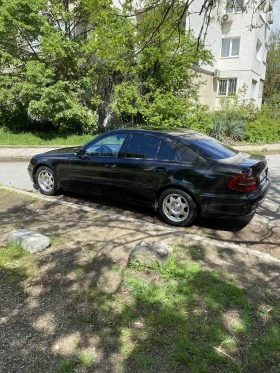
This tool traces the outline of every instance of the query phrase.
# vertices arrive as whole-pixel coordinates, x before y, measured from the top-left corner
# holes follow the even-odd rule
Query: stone
[[[167,261],[170,255],[173,251],[172,249],[168,244],[161,242],[141,241],[143,242],[138,243],[134,249],[130,253],[128,261],[130,264],[136,262],[148,266],[150,266],[156,263],[162,263]]]
[[[29,253],[33,254],[34,253],[39,252],[50,246],[50,238],[46,236],[30,231],[26,229],[21,229],[10,232],[8,236],[8,244],[15,244],[20,246],[26,251]]]

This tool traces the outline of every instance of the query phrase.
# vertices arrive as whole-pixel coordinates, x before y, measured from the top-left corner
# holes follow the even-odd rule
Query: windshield
[[[188,145],[189,148],[199,153],[203,156],[209,159],[214,160],[219,160],[232,157],[239,153],[240,152],[230,147],[225,145],[218,141],[210,138],[195,140],[193,140],[187,139],[182,136],[180,136],[180,138],[184,143]]]

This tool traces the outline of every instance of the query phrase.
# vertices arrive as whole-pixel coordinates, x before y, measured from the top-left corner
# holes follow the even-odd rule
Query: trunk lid
[[[244,153],[239,153],[232,157],[228,158],[219,160],[218,163],[227,165],[231,167],[232,171],[237,173],[244,172],[251,170],[252,174],[255,178],[257,182],[258,189],[260,190],[265,189],[268,182],[268,169],[266,160],[265,156],[259,155],[252,155]]]

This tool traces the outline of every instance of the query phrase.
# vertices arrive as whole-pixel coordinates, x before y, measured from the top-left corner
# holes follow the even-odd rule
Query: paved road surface
[[[280,155],[278,154],[266,156],[268,162],[269,170],[269,174],[271,178],[272,184],[269,192],[266,199],[258,213],[268,219],[273,218],[280,219]],[[0,162],[0,184],[30,191],[34,188],[28,174],[27,170],[28,162]]]

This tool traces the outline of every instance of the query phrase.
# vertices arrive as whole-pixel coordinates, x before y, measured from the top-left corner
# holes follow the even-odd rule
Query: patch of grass
[[[2,280],[9,284],[15,284],[26,279],[32,275],[36,271],[37,267],[35,258],[31,255],[23,250],[20,246],[14,245],[10,245],[8,246],[0,246],[0,273]]]
[[[60,245],[66,242],[67,240],[67,238],[66,237],[56,236],[50,236],[50,241],[52,246],[55,245]]]
[[[69,359],[62,361],[58,364],[58,372],[61,373],[74,373],[81,370],[78,369],[80,368],[84,369],[83,368],[87,370],[87,369],[91,368],[94,363],[95,358],[93,354],[86,352],[81,352],[76,359]]]
[[[92,139],[97,135],[64,135],[40,133],[27,132],[23,133],[13,133],[9,131],[5,131],[4,129],[0,128],[0,145],[5,146],[47,146],[68,145],[79,146],[84,144]]]
[[[61,373],[75,373],[76,369],[76,363],[72,360],[66,360],[61,362],[60,362],[58,366],[58,372]]]
[[[95,356],[92,354],[87,352],[83,352],[79,354],[78,361],[78,365],[86,368],[90,368],[93,364],[95,359]]]
[[[267,325],[263,324],[258,312],[258,305],[249,299],[247,292],[236,284],[236,279],[232,278],[229,274],[216,271],[205,271],[197,260],[203,259],[204,251],[196,247],[191,255],[195,261],[188,259],[183,261],[173,257],[164,265],[155,265],[153,269],[138,265],[126,270],[124,283],[134,301],[123,306],[119,319],[120,335],[119,344],[121,353],[124,357],[136,371],[144,371],[167,371],[187,369],[191,372],[240,372],[248,370],[252,371],[264,371],[265,363],[272,367],[279,367],[280,357],[280,340],[276,336],[280,334],[279,313],[275,312],[274,317]],[[157,272],[158,280],[150,281],[149,276],[153,272]],[[144,320],[140,329],[133,326],[137,320]],[[237,314],[236,318],[232,317],[228,323],[226,317],[228,313]]]

